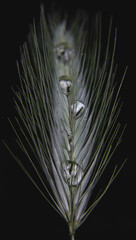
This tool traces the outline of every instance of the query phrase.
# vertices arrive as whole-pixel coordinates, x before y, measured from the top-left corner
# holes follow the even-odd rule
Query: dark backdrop
[[[136,162],[135,152],[135,75],[134,71],[135,57],[134,53],[135,21],[136,20],[134,10],[136,6],[127,1],[105,1],[89,1],[85,0],[81,2],[72,0],[68,1],[55,1],[55,7],[68,10],[72,13],[77,9],[84,9],[91,15],[101,10],[103,18],[108,28],[108,22],[112,13],[113,17],[113,23],[118,29],[118,34],[116,58],[119,67],[119,78],[128,64],[129,68],[123,86],[121,93],[121,97],[124,103],[120,117],[122,124],[127,123],[127,129],[124,135],[123,141],[119,149],[114,156],[118,161],[123,161],[127,156],[128,160],[120,174],[101,201],[86,221],[77,232],[77,239],[94,239],[96,240],[101,238],[121,240],[128,236],[130,239],[134,238],[136,225],[136,219],[135,204],[136,200],[135,193],[135,160]],[[0,230],[3,237],[0,239],[9,239],[8,235],[15,240],[48,239],[69,239],[67,225],[46,202],[14,160],[1,142],[0,178],[1,176],[0,187],[0,196],[1,226],[4,231],[4,236]],[[29,29],[29,24],[32,23],[33,17],[39,18],[40,1],[37,0],[33,1],[7,1],[1,5],[1,38],[2,42],[1,47],[1,73],[0,98],[1,120],[0,128],[1,138],[7,142],[12,144],[15,137],[11,128],[8,122],[7,117],[13,118],[15,113],[11,86],[16,87],[19,80],[16,65],[16,60],[20,58],[20,53],[19,48],[26,39]],[[46,13],[51,7],[52,1],[44,1]]]

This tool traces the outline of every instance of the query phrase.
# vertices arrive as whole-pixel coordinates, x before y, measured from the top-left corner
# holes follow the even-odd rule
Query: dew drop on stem
[[[56,48],[56,53],[57,59],[64,63],[65,64],[67,64],[71,59],[72,55],[72,51],[68,45],[67,43],[63,43],[59,44]]]
[[[66,76],[61,76],[59,79],[60,87],[62,92],[66,95],[68,95],[69,94],[71,90],[72,84],[71,80]]]
[[[74,117],[77,118],[81,117],[85,110],[85,105],[80,101],[75,101],[71,106],[71,111]]]
[[[67,162],[66,160],[63,166],[64,172],[64,177],[66,181],[69,184],[67,185],[73,186],[77,186],[80,182],[82,179],[83,175],[83,171],[81,167],[74,161],[67,160]]]

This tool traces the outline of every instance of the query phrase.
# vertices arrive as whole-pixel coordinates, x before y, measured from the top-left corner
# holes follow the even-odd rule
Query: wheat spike
[[[103,193],[99,194],[94,202],[89,207],[89,201],[91,197],[93,190],[100,179],[115,150],[121,141],[122,137],[122,132],[119,136],[120,125],[118,118],[121,109],[118,98],[120,90],[125,74],[123,76],[117,91],[115,85],[116,67],[114,60],[116,46],[117,30],[115,33],[112,52],[109,55],[111,30],[112,20],[110,23],[109,32],[107,38],[107,46],[105,50],[103,60],[101,56],[101,15],[97,14],[94,21],[90,36],[86,31],[86,21],[79,12],[73,22],[68,23],[67,19],[51,18],[46,20],[43,7],[41,6],[40,25],[37,30],[34,22],[30,35],[28,43],[25,43],[22,49],[21,60],[21,65],[17,64],[20,78],[21,89],[15,93],[16,97],[15,102],[17,111],[20,117],[16,121],[27,143],[26,146],[13,125],[11,124],[17,136],[17,140],[19,145],[26,155],[43,186],[47,194],[44,193],[18,158],[14,156],[17,161],[31,180],[46,199],[53,207],[68,223],[71,239],[74,240],[75,232],[78,227],[83,223],[107,190],[119,172],[123,165],[118,170],[116,165],[113,173]],[[29,145],[35,158],[32,158],[27,149],[27,145]],[[42,171],[42,175],[37,166],[37,162]],[[46,183],[45,177],[50,187],[49,189]]]

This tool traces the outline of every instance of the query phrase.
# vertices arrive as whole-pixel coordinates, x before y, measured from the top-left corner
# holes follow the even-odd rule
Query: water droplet
[[[67,95],[69,94],[71,89],[72,83],[68,77],[66,76],[62,76],[59,78],[60,86],[60,87],[63,93]]]
[[[65,179],[68,184],[68,185],[73,186],[77,186],[80,182],[82,179],[83,175],[83,171],[81,167],[75,162],[73,161],[67,160],[64,164],[64,175]]]
[[[73,115],[74,115],[75,118],[77,118],[81,117],[85,110],[85,106],[82,102],[78,101],[75,101],[71,106],[71,110]]]
[[[73,138],[72,140],[72,135],[69,135],[68,137],[70,148],[72,148],[73,144],[73,140],[72,142]]]
[[[66,64],[69,60],[70,61],[72,54],[72,52],[67,43],[63,43],[59,44],[56,48],[56,54],[58,59],[62,61],[62,62]]]

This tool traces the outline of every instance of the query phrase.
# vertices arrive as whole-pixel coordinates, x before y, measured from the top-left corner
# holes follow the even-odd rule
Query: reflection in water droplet
[[[83,171],[82,169],[76,162],[67,160],[64,164],[64,175],[65,179],[68,184],[68,185],[73,186],[77,186],[80,182],[82,179],[83,175]]]
[[[85,110],[85,106],[82,102],[78,101],[74,102],[71,106],[71,108],[72,114],[73,114],[75,118],[77,118],[81,117]]]
[[[61,76],[59,79],[61,89],[64,94],[68,95],[70,92],[72,84],[70,80],[67,76]]]
[[[57,58],[63,62],[65,64],[69,61],[71,60],[72,52],[67,43],[63,43],[59,44],[56,48],[56,52]]]
[[[68,138],[70,147],[72,150],[73,143],[72,139],[72,135],[69,135]]]

